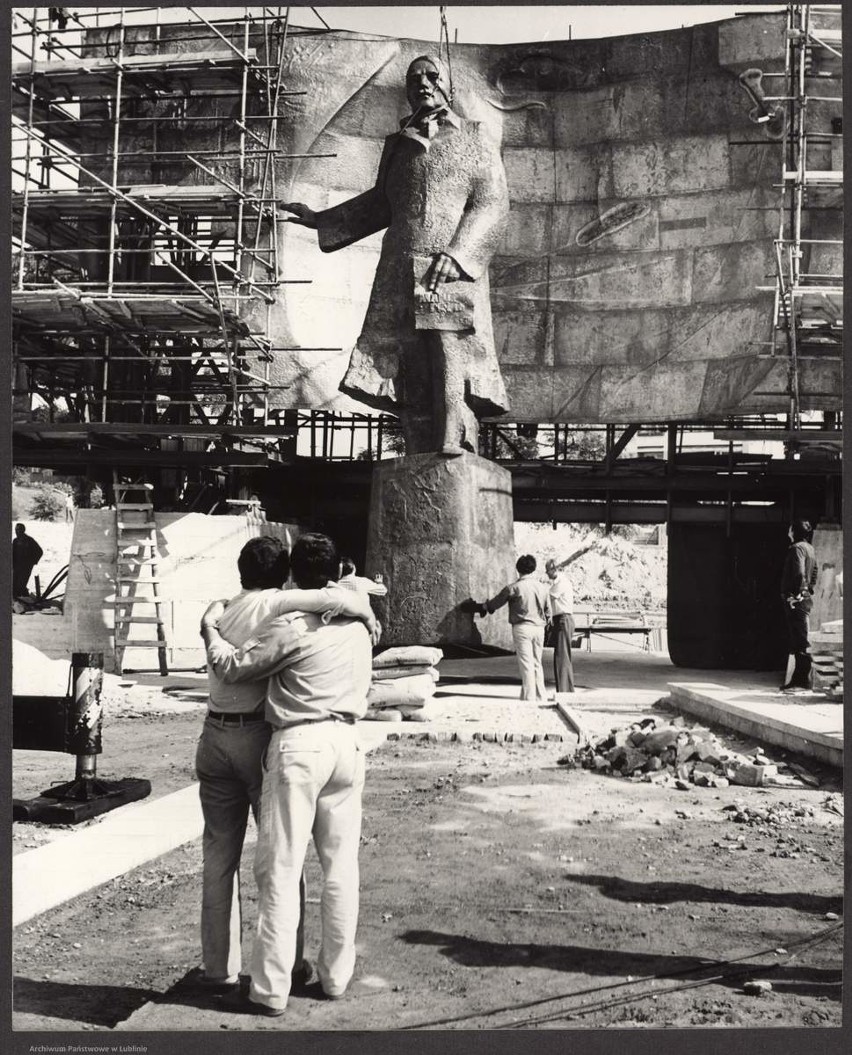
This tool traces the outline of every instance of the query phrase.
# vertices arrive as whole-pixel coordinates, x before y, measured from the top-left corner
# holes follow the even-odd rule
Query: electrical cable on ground
[[[530,1015],[522,1019],[500,1024],[489,1024],[488,1028],[501,1029],[525,1028],[534,1025],[572,1018],[657,996],[700,987],[753,973],[757,969],[764,972],[788,965],[803,951],[821,944],[843,929],[842,921],[810,936],[788,944],[797,949],[785,958],[757,968],[754,964],[717,973],[710,977],[681,983],[662,989],[647,988],[641,991],[599,1000],[594,1003],[563,1007],[558,1010],[539,1015]],[[521,1011],[606,991],[638,986],[718,968],[722,968],[761,956],[777,955],[775,947],[724,960],[691,966],[682,970],[646,976],[636,980],[611,983],[603,986],[577,991],[473,1013],[399,1027],[403,1030],[442,1027],[516,1011]]]

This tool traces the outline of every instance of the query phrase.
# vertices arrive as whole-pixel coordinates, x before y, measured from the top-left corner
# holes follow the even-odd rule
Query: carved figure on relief
[[[387,227],[364,323],[340,389],[357,400],[400,417],[407,454],[437,451],[450,456],[477,449],[478,420],[507,412],[507,399],[493,341],[488,266],[505,230],[509,208],[505,174],[497,145],[489,139],[480,123],[463,119],[451,109],[447,76],[440,58],[424,55],[410,63],[406,76],[406,94],[412,112],[386,140],[374,188],[329,209],[316,212],[303,203],[286,203],[292,221],[317,230],[321,251],[336,251]]]

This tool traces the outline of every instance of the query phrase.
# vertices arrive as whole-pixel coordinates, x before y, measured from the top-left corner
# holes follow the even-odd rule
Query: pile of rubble
[[[802,778],[789,772],[779,773],[779,766],[758,750],[744,755],[728,748],[709,730],[686,726],[681,716],[662,722],[650,717],[624,728],[612,730],[608,736],[580,747],[575,755],[560,762],[631,780],[673,785],[683,791],[693,787],[722,788],[730,785],[751,786],[799,786]]]
[[[372,684],[368,694],[368,710],[366,718],[375,720],[394,721],[410,720],[425,721],[432,717],[429,705],[434,694],[439,677],[437,666],[444,654],[437,647],[403,646],[388,649],[373,658]]]

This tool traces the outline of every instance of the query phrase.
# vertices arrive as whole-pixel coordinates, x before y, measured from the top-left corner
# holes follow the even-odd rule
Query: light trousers
[[[266,722],[252,722],[241,725],[227,724],[208,718],[204,722],[196,753],[196,770],[204,825],[202,843],[203,852],[201,926],[202,962],[206,979],[212,982],[237,982],[241,969],[242,912],[239,870],[250,808],[258,825],[263,775],[263,760],[272,731]],[[302,879],[300,886],[300,910],[296,957],[297,967],[302,965],[305,887]]]
[[[321,899],[321,945],[316,969],[324,991],[331,996],[342,995],[352,978],[356,955],[355,942],[359,904],[359,850],[365,763],[356,728],[344,722],[328,721],[274,731],[267,751],[263,784],[263,804],[255,861],[255,874],[259,895],[257,928],[252,956],[250,999],[274,1008],[286,1008],[295,956],[299,915],[299,885],[309,840],[313,837],[324,877]]]
[[[202,812],[204,818],[201,927],[202,956],[205,975],[209,981],[237,982],[241,967],[241,918],[239,868],[250,808],[257,823],[263,775],[262,761],[271,733],[270,725],[262,721],[236,725],[222,725],[214,719],[205,719],[196,754],[196,768]]]
[[[546,699],[543,665],[544,631],[543,625],[528,623],[519,623],[512,626],[512,635],[521,677],[521,692],[519,697],[523,700]]]

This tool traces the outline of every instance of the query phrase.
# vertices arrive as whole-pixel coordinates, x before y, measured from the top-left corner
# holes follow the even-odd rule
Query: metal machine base
[[[107,812],[120,806],[147,797],[151,791],[150,781],[137,778],[125,778],[117,781],[95,780],[91,788],[85,786],[88,782],[77,780],[45,790],[39,796],[26,800],[13,800],[13,821],[36,821],[48,824],[74,824]]]

